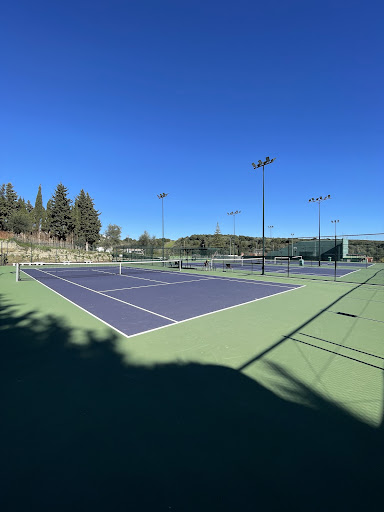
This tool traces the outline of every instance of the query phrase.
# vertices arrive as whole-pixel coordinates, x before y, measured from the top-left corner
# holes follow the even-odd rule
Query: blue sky
[[[322,234],[334,233],[331,219],[340,219],[339,233],[384,233],[383,118],[384,2],[365,0],[272,0],[265,2],[242,0],[113,0],[17,1],[3,3],[0,26],[1,66],[0,183],[12,182],[18,194],[34,203],[39,183],[46,203],[60,181],[66,186],[72,199],[82,188],[90,194],[100,212],[104,231],[109,223],[121,225],[123,236],[137,237],[144,231],[161,238],[161,202],[156,195],[165,191],[165,236],[173,239],[198,233],[214,233],[218,221],[222,233],[233,233],[233,220],[226,212],[242,210],[236,219],[236,234],[260,236],[262,232],[262,172],[253,170],[251,163],[269,156],[277,160],[265,169],[265,225],[274,225],[273,236],[316,236],[319,209],[307,199],[329,194],[333,198],[322,205]]]

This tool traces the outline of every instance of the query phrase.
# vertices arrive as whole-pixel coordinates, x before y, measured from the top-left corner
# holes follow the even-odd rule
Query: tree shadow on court
[[[0,430],[1,455],[0,506],[2,511],[171,511],[250,511],[291,510],[300,511],[349,510],[381,510],[381,472],[384,443],[382,429],[375,429],[357,420],[278,367],[273,367],[306,406],[284,400],[238,371],[218,366],[194,364],[167,364],[148,367],[127,363],[116,351],[117,336],[113,333],[101,341],[94,332],[89,332],[86,346],[72,343],[73,331],[59,318],[47,316],[43,323],[32,312],[22,317],[16,315],[11,306],[4,304],[0,316],[0,380],[2,419]]]

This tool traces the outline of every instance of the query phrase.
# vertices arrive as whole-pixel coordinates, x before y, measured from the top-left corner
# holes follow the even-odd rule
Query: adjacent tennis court
[[[342,278],[370,266],[365,263],[353,262],[337,262],[336,269],[333,261],[329,262],[322,261],[320,267],[317,261],[304,261],[303,259],[287,258],[276,258],[272,259],[265,259],[264,272],[269,275],[326,278],[324,279]],[[214,258],[209,261],[196,260],[183,263],[183,267],[200,270],[205,266],[214,271],[235,272],[244,274],[249,273],[262,274],[262,258]]]
[[[20,280],[31,277],[125,335],[130,336],[179,323],[188,320],[297,289],[302,286],[291,284],[254,281],[214,275],[204,275],[180,270],[180,266],[176,260],[164,262],[148,262],[101,264],[61,264],[26,266],[22,268]]]

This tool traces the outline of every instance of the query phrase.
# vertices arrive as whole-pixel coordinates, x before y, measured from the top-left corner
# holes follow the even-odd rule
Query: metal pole
[[[163,196],[162,198],[162,258],[164,261],[164,215],[163,200]]]
[[[241,210],[235,210],[237,211],[227,212],[227,215],[233,216],[234,220],[234,235],[233,248],[234,254],[233,254],[235,257],[235,246],[236,248],[235,239],[235,216],[240,213],[241,213]],[[232,251],[231,250],[231,237],[230,240],[230,256]]]
[[[331,220],[331,222],[335,224],[335,234],[334,253],[335,262],[334,266],[334,279],[336,282],[337,276],[337,241],[336,228],[336,224],[340,221],[336,219],[337,220]]]
[[[318,202],[319,206],[319,245],[318,243],[319,249],[319,268],[321,265],[321,260],[320,243],[321,243],[320,240],[320,201]]]
[[[164,262],[164,214],[163,199],[169,194],[167,193],[160,193],[162,194],[158,194],[157,197],[162,200],[162,259]]]
[[[236,214],[233,215],[234,221],[234,257],[235,255],[235,246],[236,248],[235,241],[235,222]]]
[[[265,218],[264,211],[264,164],[262,165],[263,171],[263,204],[262,209],[263,207],[262,220],[263,225],[262,227],[263,247],[262,266],[262,275],[266,274],[265,273],[265,235],[264,216]]]
[[[287,270],[288,277],[290,277],[290,260],[288,256],[288,263],[287,261],[288,265]],[[288,248],[289,250],[289,247]]]
[[[235,236],[235,221],[236,215],[232,216],[234,217],[234,238]]]
[[[337,247],[336,228],[336,220],[335,222],[335,252],[334,259],[335,257],[334,271],[335,269],[334,279],[336,282],[337,274],[337,259],[336,255]]]

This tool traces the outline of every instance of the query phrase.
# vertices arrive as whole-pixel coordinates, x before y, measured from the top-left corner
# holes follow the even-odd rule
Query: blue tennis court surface
[[[72,275],[70,269],[67,274],[65,269],[46,271],[36,266],[24,270],[25,273],[127,336],[134,335],[174,324],[211,313],[293,290],[302,286],[279,283],[259,282],[220,276],[203,275],[184,272],[148,270],[144,269],[131,275],[114,275],[104,274],[98,269],[93,276],[88,270],[82,275]]]

